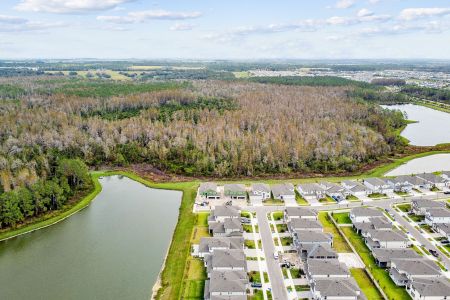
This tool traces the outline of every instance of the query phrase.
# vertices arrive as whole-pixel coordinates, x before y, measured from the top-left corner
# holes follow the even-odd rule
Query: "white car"
[[[275,257],[273,258],[277,260],[278,258],[279,260],[279,255],[278,251],[275,251],[273,255]]]

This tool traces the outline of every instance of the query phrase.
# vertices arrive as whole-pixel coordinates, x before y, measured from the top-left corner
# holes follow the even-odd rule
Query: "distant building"
[[[278,199],[286,201],[286,200],[291,201],[295,201],[295,188],[293,184],[289,183],[285,183],[283,184],[279,184],[272,186],[272,192],[274,199]]]
[[[247,193],[245,187],[245,185],[241,184],[225,184],[224,187],[224,194],[227,198],[228,197],[233,200],[245,200],[247,197]]]
[[[220,199],[220,193],[219,195],[217,184],[211,182],[207,182],[205,183],[201,183],[198,191],[199,195],[207,200],[211,200]]]

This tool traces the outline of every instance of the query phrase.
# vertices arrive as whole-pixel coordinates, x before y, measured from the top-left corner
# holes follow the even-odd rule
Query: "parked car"
[[[450,243],[450,241],[446,240],[442,240],[441,243],[441,244],[445,245]]]
[[[279,259],[279,255],[278,251],[275,251],[273,255],[274,259],[277,259],[275,260]]]
[[[251,219],[244,217],[242,217],[241,220],[242,223],[246,224],[250,224],[251,223]]]
[[[256,288],[262,288],[262,284],[258,282],[252,282],[251,285],[251,287]]]
[[[450,193],[449,189],[448,191],[447,189],[445,192],[444,190],[444,194],[449,195]]]
[[[432,255],[435,257],[438,257],[439,256],[437,251],[433,250],[434,249],[429,249],[429,251],[431,254]]]

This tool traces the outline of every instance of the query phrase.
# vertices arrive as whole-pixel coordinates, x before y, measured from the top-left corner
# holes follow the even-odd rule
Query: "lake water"
[[[151,189],[125,177],[111,176],[99,180],[104,188],[90,206],[58,224],[12,239],[0,243],[0,299],[16,300],[31,299],[35,300],[72,299],[119,299],[148,300],[162,265],[171,240],[172,234],[177,222],[182,192]]]
[[[387,176],[391,176],[408,175],[413,174],[443,171],[450,171],[450,154],[437,154],[414,159],[408,162],[385,174]]]
[[[409,140],[411,145],[426,146],[433,146],[437,144],[446,143],[450,142],[450,114],[425,107],[411,104],[405,104],[403,105],[397,105],[387,106],[383,105],[382,107],[390,109],[397,109],[406,113],[408,119],[410,120],[419,121],[416,123],[408,124],[404,131],[400,134]]]

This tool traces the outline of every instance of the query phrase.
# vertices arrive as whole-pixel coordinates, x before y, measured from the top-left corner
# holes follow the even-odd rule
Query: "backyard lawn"
[[[375,300],[379,299],[383,299],[383,297],[364,269],[355,268],[351,268],[353,269],[350,269],[351,274],[354,278],[359,286],[366,297],[368,299]]]
[[[308,201],[307,201],[301,196],[297,190],[295,190],[295,195],[296,201],[298,205],[305,206],[309,205]]]
[[[396,286],[390,277],[388,271],[384,269],[377,266],[373,257],[370,251],[367,247],[362,239],[352,228],[348,227],[343,227],[342,230],[346,236],[355,248],[357,252],[361,257],[366,266],[368,271],[372,273],[373,276],[390,300],[391,299],[400,300],[407,299],[411,299],[411,298],[404,288]]]
[[[332,215],[337,224],[352,224],[351,219],[349,217],[349,213],[347,212],[344,212],[340,213],[332,213]]]
[[[337,228],[336,228],[326,212],[320,212],[319,215],[319,220],[322,224],[324,228],[324,231],[333,234],[333,248],[337,251],[335,252],[341,253],[352,252],[351,248],[349,246],[344,239],[340,234]]]

